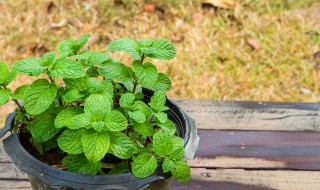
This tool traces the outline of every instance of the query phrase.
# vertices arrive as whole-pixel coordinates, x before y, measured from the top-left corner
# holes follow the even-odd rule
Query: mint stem
[[[63,106],[63,103],[61,98],[59,94],[59,90],[57,90],[58,101],[59,101],[60,106],[64,107]],[[49,79],[50,79],[51,83],[55,83],[52,77],[48,75]]]
[[[135,94],[136,88],[138,84],[138,82],[139,81],[135,80],[133,89],[132,93]],[[140,63],[143,64],[143,63],[145,56],[146,55],[142,54]]]

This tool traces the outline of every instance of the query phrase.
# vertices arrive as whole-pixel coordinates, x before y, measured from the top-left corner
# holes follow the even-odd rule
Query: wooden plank
[[[29,180],[14,180],[0,179],[0,188],[3,190],[32,190]]]
[[[200,129],[243,130],[266,130],[289,131],[320,131],[320,103],[292,103],[270,102],[255,102],[233,101],[221,101],[199,100],[173,100],[192,117],[196,119],[197,127]]]
[[[217,170],[200,168],[196,169],[195,168],[191,170],[192,180],[183,184],[178,184],[175,182],[171,185],[175,189],[191,189],[214,189],[218,184],[221,188],[216,189],[232,189],[236,190],[241,189],[263,189],[292,190],[320,190],[320,172],[312,171],[285,171],[277,170],[279,171],[261,170],[251,170],[251,171],[240,169],[227,169]],[[198,186],[192,186],[195,181]],[[234,188],[225,188],[228,186],[234,186]]]
[[[3,179],[28,179],[27,175],[23,173],[17,168],[16,167],[13,163],[0,163],[0,180]]]
[[[320,133],[316,132],[290,132],[268,131],[230,131],[208,130],[198,130],[200,141],[195,160],[188,160],[189,164],[193,167],[218,168],[252,168],[259,169],[263,168],[274,169],[286,169],[309,170],[320,170]]]

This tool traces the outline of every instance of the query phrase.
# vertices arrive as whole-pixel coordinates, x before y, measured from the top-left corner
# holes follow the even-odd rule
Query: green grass
[[[170,0],[130,1],[124,0],[122,5],[115,5],[112,0],[94,1],[56,1],[50,11],[46,11],[48,2],[37,0],[32,1],[4,1],[0,2],[1,11],[0,16],[0,60],[6,61],[11,64],[19,59],[28,57],[39,56],[48,51],[55,49],[59,41],[69,38],[76,38],[87,33],[93,34],[96,38],[89,48],[103,51],[110,41],[122,37],[130,37],[135,39],[164,37],[174,42],[177,49],[177,58],[171,61],[161,62],[154,61],[158,66],[160,71],[170,75],[174,87],[167,95],[172,98],[180,98],[270,101],[300,101],[305,102],[320,101],[320,73],[314,69],[313,54],[320,49],[320,29],[306,22],[302,22],[293,12],[313,6],[320,7],[319,0],[308,0],[304,1],[286,0],[281,1],[275,0],[246,0],[240,1],[237,7],[231,10],[207,8],[202,9],[200,0],[194,1],[189,0],[174,1]],[[152,2],[165,12],[147,13],[143,11],[144,2]],[[13,89],[22,83],[31,83],[33,79],[25,76],[20,76],[13,85]],[[247,41],[250,37],[261,42],[261,47],[257,49],[252,48]],[[128,63],[132,61],[127,55],[119,53],[122,61]],[[309,89],[310,93],[305,94],[301,89]],[[5,109],[13,109],[10,103]],[[4,112],[4,107],[0,111]]]

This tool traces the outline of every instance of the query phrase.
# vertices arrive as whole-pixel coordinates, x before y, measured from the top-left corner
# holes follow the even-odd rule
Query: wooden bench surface
[[[196,119],[200,141],[195,160],[188,161],[192,169],[192,178],[189,182],[183,183],[172,182],[172,190],[214,190],[263,190],[320,190],[320,132],[320,103],[293,103],[259,102],[221,101],[197,100],[175,100],[190,116]],[[19,171],[11,162],[4,152],[0,143],[0,189],[31,189],[27,176]]]

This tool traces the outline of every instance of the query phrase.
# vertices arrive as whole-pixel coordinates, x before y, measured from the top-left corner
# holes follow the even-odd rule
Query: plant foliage
[[[157,167],[162,166],[164,172],[171,172],[174,177],[183,182],[190,179],[190,168],[183,159],[184,153],[184,140],[175,135],[176,129],[175,124],[168,118],[165,92],[171,88],[170,79],[163,73],[159,73],[155,65],[150,62],[144,62],[145,58],[169,60],[175,58],[176,50],[172,43],[166,39],[146,39],[137,41],[129,38],[121,38],[110,43],[105,52],[81,51],[91,35],[86,35],[78,39],[64,40],[58,44],[57,52],[49,52],[38,58],[28,58],[15,62],[11,69],[5,62],[0,62],[0,105],[4,104],[11,99],[17,103],[20,109],[17,119],[25,125],[32,136],[31,141],[43,147],[42,151],[47,151],[56,147],[66,155],[61,162],[69,171],[85,174],[91,174],[104,173],[105,158],[112,156],[123,161],[117,163],[107,174],[115,174],[131,171],[136,177],[144,178],[153,174]],[[39,78],[29,85],[22,85],[12,93],[6,86],[14,79],[17,73],[38,77],[47,75],[45,78]],[[133,59],[132,64],[126,65],[109,57],[107,51],[116,51],[127,52]],[[142,88],[151,89],[155,91],[149,102],[144,99]],[[57,79],[62,79],[65,83],[58,86]],[[19,102],[23,102],[23,108]]]

